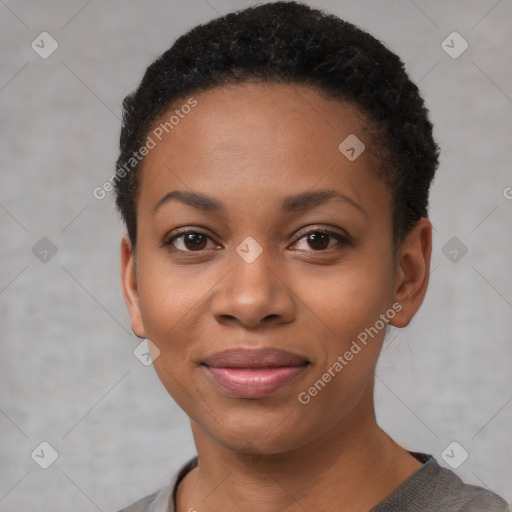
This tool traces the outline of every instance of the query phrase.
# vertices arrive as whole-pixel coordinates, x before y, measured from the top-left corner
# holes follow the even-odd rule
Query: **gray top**
[[[410,452],[414,457],[423,462],[423,466],[412,475],[389,497],[369,512],[507,512],[511,510],[505,500],[501,498],[492,492],[476,486],[464,484],[460,478],[452,471],[440,466],[433,456],[420,453]],[[159,491],[138,501],[119,512],[175,512],[175,506],[174,502],[178,485],[187,473],[197,466],[198,460],[196,456],[186,464],[177,474],[173,482]]]

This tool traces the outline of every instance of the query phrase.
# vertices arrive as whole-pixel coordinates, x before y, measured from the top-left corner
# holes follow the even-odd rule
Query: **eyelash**
[[[349,237],[325,228],[315,228],[302,233],[300,237],[292,244],[295,245],[301,240],[312,234],[322,233],[337,240],[338,244],[334,247],[319,250],[311,249],[307,250],[307,252],[312,252],[316,253],[329,252],[337,247],[339,248],[351,245],[351,242]],[[177,252],[194,254],[195,253],[201,253],[205,251],[205,249],[195,250],[189,250],[178,249],[172,245],[176,240],[181,239],[186,235],[191,234],[201,235],[211,240],[213,240],[208,234],[201,231],[185,228],[183,230],[171,236],[164,239],[162,246]]]

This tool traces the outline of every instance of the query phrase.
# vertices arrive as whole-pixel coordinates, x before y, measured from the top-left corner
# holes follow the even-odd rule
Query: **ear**
[[[396,327],[404,327],[408,325],[424,300],[429,280],[432,245],[432,224],[427,218],[421,218],[403,240],[397,252],[397,267],[394,300],[402,305],[402,309],[389,323]]]
[[[132,329],[135,335],[140,338],[145,338],[145,330],[143,324],[139,301],[137,282],[135,256],[135,251],[129,238],[126,234],[122,239],[121,244],[121,280],[124,299],[132,322]]]

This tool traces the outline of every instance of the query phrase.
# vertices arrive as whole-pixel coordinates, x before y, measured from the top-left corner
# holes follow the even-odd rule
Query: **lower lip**
[[[271,395],[293,380],[304,371],[307,365],[291,366],[271,368],[221,368],[204,366],[208,374],[217,384],[232,396],[238,398],[263,398]]]

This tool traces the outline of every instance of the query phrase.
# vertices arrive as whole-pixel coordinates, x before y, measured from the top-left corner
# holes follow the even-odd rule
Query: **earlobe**
[[[124,299],[132,322],[132,329],[135,335],[140,338],[146,338],[145,331],[143,324],[139,300],[136,271],[135,258],[135,252],[129,238],[126,234],[121,241],[121,280]]]
[[[431,252],[432,248],[432,224],[428,219],[422,218],[416,224],[412,230],[408,233],[398,249],[395,295],[394,300],[402,305],[401,312],[394,317],[390,322],[394,327],[403,327],[407,326],[420,307],[424,299],[429,281]]]

